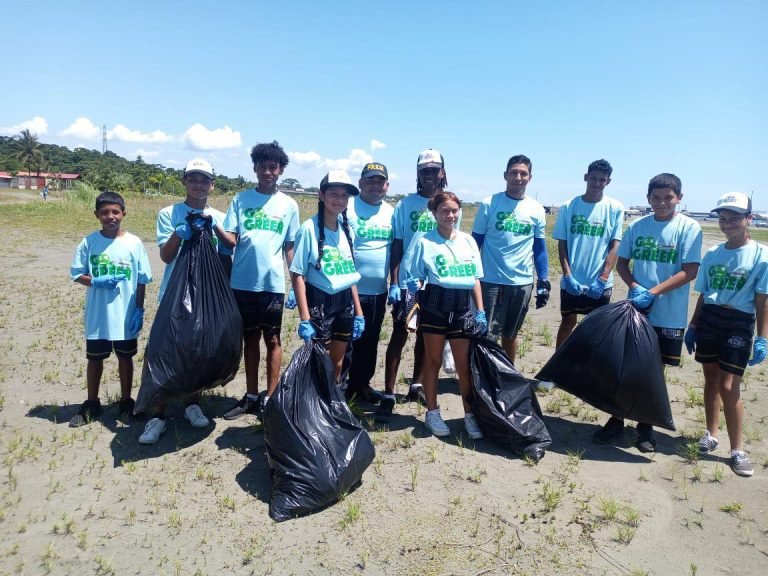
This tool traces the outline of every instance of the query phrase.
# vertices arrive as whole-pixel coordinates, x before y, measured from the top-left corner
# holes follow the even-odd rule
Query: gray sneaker
[[[711,452],[717,449],[719,445],[718,439],[714,437],[707,430],[704,435],[699,441],[698,445],[700,454],[706,454]]]
[[[730,466],[734,473],[740,476],[746,477],[750,477],[753,475],[754,469],[753,463],[751,462],[744,452],[731,451]]]

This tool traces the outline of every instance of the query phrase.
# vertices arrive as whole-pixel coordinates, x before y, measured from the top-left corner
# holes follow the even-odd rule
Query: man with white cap
[[[188,214],[193,213],[211,217],[211,223],[218,252],[223,261],[231,260],[232,249],[221,241],[224,237],[223,225],[225,214],[208,206],[207,200],[214,187],[214,174],[212,166],[205,159],[197,158],[187,163],[183,173],[182,182],[186,190],[186,197],[184,201],[164,208],[159,212],[157,220],[157,242],[160,249],[160,257],[166,265],[159,293],[159,300],[161,301],[173,271],[174,265],[183,242],[191,239],[193,232],[187,220]],[[154,444],[165,430],[164,406],[157,406],[156,411],[149,420],[138,441],[143,444]],[[209,420],[203,413],[199,405],[199,394],[188,398],[188,403],[185,409],[185,417],[193,427],[202,428],[209,425]]]
[[[423,235],[437,227],[435,219],[428,207],[428,202],[437,192],[446,188],[447,182],[443,156],[438,150],[426,149],[419,154],[417,161],[417,192],[409,195],[399,201],[395,208],[393,217],[394,239],[392,244],[390,266],[390,285],[388,297],[388,303],[393,305],[393,330],[386,353],[385,368],[385,395],[393,398],[395,382],[398,374],[402,350],[407,340],[407,321],[406,298],[407,284],[406,271],[413,248]],[[413,377],[408,394],[408,399],[426,404],[420,376],[424,352],[423,337],[417,332],[414,359]],[[382,405],[376,415],[377,420],[386,422],[391,415],[391,404]],[[457,230],[460,225],[460,215],[456,225]]]

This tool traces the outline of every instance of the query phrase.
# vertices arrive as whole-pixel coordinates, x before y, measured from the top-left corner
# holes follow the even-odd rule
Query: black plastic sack
[[[471,408],[485,437],[522,456],[526,456],[538,461],[543,457],[546,449],[551,443],[551,438],[542,417],[541,410],[532,383],[518,372],[505,352],[500,346],[489,340],[481,338],[472,338],[470,346],[470,365],[473,393],[470,403]]]
[[[359,484],[363,474],[375,457],[374,447],[368,434],[348,408],[341,390],[335,383],[334,371],[328,354],[321,344],[316,342],[306,344],[298,349],[280,379],[277,389],[266,405],[264,413],[265,442],[269,464],[273,472],[269,515],[273,520],[282,521],[320,510],[336,502],[340,496]]]
[[[618,418],[631,420],[675,430],[664,375],[657,335],[645,316],[634,308],[626,299],[597,309],[585,317],[540,371],[536,378],[553,382],[559,387],[597,408]]]
[[[193,226],[193,237],[183,244],[154,320],[145,352],[141,384],[136,403],[136,413],[145,412],[163,402],[226,384],[234,378],[238,370],[242,349],[242,320],[224,269],[214,247],[210,229]]]

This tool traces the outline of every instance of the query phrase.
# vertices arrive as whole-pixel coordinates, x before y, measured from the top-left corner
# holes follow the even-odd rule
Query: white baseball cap
[[[184,176],[193,173],[200,173],[212,179],[214,178],[214,173],[211,164],[202,158],[198,158],[188,161],[184,170]]]
[[[331,170],[325,175],[320,184],[320,190],[324,193],[329,186],[342,186],[346,188],[352,196],[356,196],[360,193],[358,189],[352,182],[352,181],[348,175],[344,170]]]
[[[444,168],[444,161],[442,155],[439,151],[432,149],[426,149],[419,154],[417,162],[417,170],[425,168]]]
[[[731,192],[722,196],[718,199],[716,208],[712,211],[717,211],[725,209],[733,211],[742,214],[751,214],[752,210],[751,201],[746,194],[738,192]]]

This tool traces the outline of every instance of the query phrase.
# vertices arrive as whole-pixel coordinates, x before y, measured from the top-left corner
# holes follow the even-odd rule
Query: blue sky
[[[328,168],[344,168],[356,179],[362,164],[371,158],[386,163],[392,173],[391,193],[409,193],[415,190],[415,162],[421,148],[438,148],[445,156],[449,187],[470,201],[503,189],[502,175],[509,155],[524,153],[533,159],[533,178],[527,192],[547,204],[558,204],[584,191],[583,175],[590,161],[606,157],[615,168],[607,193],[629,205],[644,203],[647,181],[657,173],[671,171],[683,178],[684,203],[691,210],[709,210],[719,195],[730,191],[755,192],[755,208],[768,209],[768,1],[536,1],[344,2],[290,1],[43,2],[31,0],[3,5],[3,47],[0,58],[6,84],[0,95],[0,134],[13,134],[28,126],[44,142],[101,149],[101,125],[108,125],[111,150],[124,156],[178,167],[193,156],[207,157],[222,174],[252,176],[248,152],[254,143],[278,139],[292,158],[284,176],[315,186]]]

